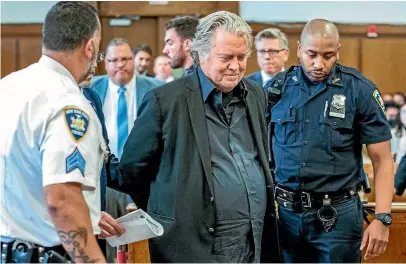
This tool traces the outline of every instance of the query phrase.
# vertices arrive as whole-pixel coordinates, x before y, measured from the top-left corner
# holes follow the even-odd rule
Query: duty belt
[[[57,246],[53,247],[44,247],[30,242],[17,239],[13,241],[7,243],[5,242],[1,242],[1,263],[69,263],[69,258],[66,253],[62,245]]]
[[[302,191],[294,192],[284,189],[279,186],[277,186],[275,190],[275,194],[278,205],[291,211],[300,212],[304,209],[317,209],[317,218],[322,225],[325,232],[329,232],[335,225],[337,221],[338,217],[338,212],[333,205],[339,202],[350,198],[353,196],[358,195],[358,191],[361,190],[359,186],[342,191],[331,193],[310,193]]]
[[[337,192],[323,193],[312,193],[304,191],[291,191],[284,188],[280,186],[275,186],[275,199],[279,206],[291,211],[300,212],[306,209],[317,209],[323,206],[323,201],[326,196],[330,198],[332,204],[351,198],[353,196],[358,194],[360,187],[358,186],[345,190]]]

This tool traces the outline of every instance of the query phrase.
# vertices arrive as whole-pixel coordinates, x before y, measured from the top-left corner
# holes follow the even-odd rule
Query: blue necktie
[[[126,89],[124,86],[120,86],[119,90],[118,91],[119,95],[117,107],[117,127],[118,135],[117,154],[119,159],[120,159],[122,154],[123,148],[128,136],[128,116],[127,105],[125,93]]]

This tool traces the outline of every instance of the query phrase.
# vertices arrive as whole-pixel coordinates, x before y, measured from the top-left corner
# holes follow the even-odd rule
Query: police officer
[[[100,218],[100,176],[103,160],[107,153],[101,126],[96,114],[78,87],[78,83],[82,82],[94,68],[98,57],[101,29],[100,22],[95,8],[84,2],[57,2],[47,14],[43,26],[43,55],[38,62],[20,71],[13,73],[1,80],[0,101],[0,117],[2,121],[0,143],[0,177],[2,193],[1,206],[1,220],[2,262],[51,262],[66,261],[52,257],[65,255],[76,262],[106,262],[94,236],[100,233],[98,225]]]
[[[327,20],[318,19],[308,22],[302,32],[297,52],[301,65],[279,74],[266,85],[270,98],[282,91],[281,99],[272,107],[270,120],[273,133],[272,146],[277,186],[275,192],[277,202],[279,206],[279,231],[283,262],[361,262],[361,249],[366,248],[365,259],[378,256],[385,251],[388,241],[393,184],[393,168],[390,149],[391,130],[385,117],[383,102],[375,85],[357,70],[337,64],[339,56],[339,34],[335,25]],[[376,201],[376,217],[362,235],[363,224],[361,203],[358,193],[362,180],[362,144],[366,144],[375,171]]]

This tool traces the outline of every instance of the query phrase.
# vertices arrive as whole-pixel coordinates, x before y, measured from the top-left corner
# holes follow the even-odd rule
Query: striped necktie
[[[117,129],[118,135],[117,154],[119,159],[120,159],[122,154],[123,148],[128,136],[128,118],[127,103],[125,93],[126,89],[124,86],[120,86],[119,90],[118,91],[119,95],[117,107]]]

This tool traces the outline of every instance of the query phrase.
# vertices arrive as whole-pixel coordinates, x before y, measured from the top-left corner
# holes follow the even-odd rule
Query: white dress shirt
[[[43,55],[38,62],[24,69],[9,75],[0,81],[0,119],[2,123],[0,131],[0,163],[1,217],[0,234],[4,240],[11,239],[20,239],[48,247],[62,244],[49,215],[44,196],[43,187],[54,184],[73,182],[81,183],[83,194],[89,210],[94,234],[100,234],[99,224],[101,203],[100,198],[100,178],[104,157],[107,152],[103,137],[101,124],[94,110],[81,92],[74,78],[66,68],[55,60]]]
[[[175,79],[172,75],[170,76],[166,79],[165,80],[166,83],[168,83],[174,80]]]
[[[103,106],[103,110],[105,117],[105,121],[108,135],[110,141],[109,145],[112,153],[118,157],[118,142],[117,119],[118,103],[119,95],[118,91],[120,87],[114,83],[109,79],[107,91],[105,101]],[[136,118],[136,87],[136,77],[135,75],[128,84],[124,85],[126,89],[125,93],[127,105],[128,130],[129,128],[128,135],[129,135],[133,126],[134,122]]]

